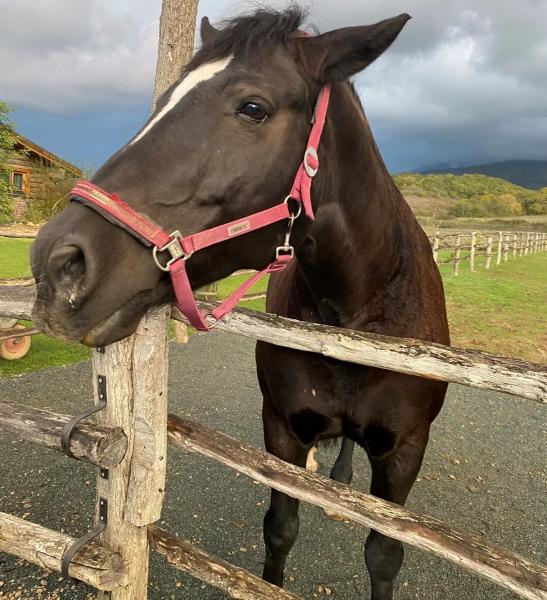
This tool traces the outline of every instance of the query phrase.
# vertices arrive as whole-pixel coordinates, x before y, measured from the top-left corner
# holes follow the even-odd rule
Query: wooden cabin
[[[44,197],[55,181],[80,178],[82,174],[82,170],[21,135],[16,133],[15,151],[8,164],[9,178],[9,183],[11,187],[14,203],[14,216],[16,220],[20,220],[24,217],[33,201],[37,201]]]

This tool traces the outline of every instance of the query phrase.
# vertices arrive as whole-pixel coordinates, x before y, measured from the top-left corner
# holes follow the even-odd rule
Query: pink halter
[[[274,260],[264,269],[254,275],[210,313],[216,323],[233,309],[251,286],[267,274],[283,270],[294,257],[294,249],[290,242],[293,223],[302,213],[302,206],[309,219],[314,219],[311,197],[312,182],[319,169],[318,150],[327,115],[332,84],[327,83],[319,96],[312,121],[312,127],[303,161],[298,170],[290,193],[283,202],[273,207],[237,220],[185,237],[178,231],[169,234],[147,217],[133,209],[115,194],[110,194],[86,180],[79,181],[71,192],[71,200],[78,202],[96,211],[112,223],[124,229],[145,245],[153,248],[153,257],[158,267],[170,274],[176,298],[176,306],[188,319],[191,325],[202,331],[209,331],[208,315],[198,309],[186,270],[186,261],[197,251],[267,226],[281,220],[288,219],[288,227],[283,245],[276,248]],[[294,200],[300,207],[294,215],[289,208],[289,200]],[[165,265],[160,262],[159,256],[166,251],[171,256]]]

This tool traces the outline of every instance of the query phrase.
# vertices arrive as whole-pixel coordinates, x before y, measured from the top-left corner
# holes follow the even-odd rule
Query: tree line
[[[394,178],[395,182],[404,195],[413,195],[426,198],[431,197],[450,200],[448,207],[449,216],[462,217],[479,217],[547,214],[547,188],[535,190],[524,188],[502,179],[479,174],[466,174],[462,175],[446,174],[433,174],[425,175],[417,173],[398,174]]]

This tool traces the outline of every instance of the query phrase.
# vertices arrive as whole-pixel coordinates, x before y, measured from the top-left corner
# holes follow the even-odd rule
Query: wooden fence
[[[206,456],[274,488],[451,561],[529,599],[547,600],[547,568],[500,548],[481,537],[356,490],[294,466],[218,432],[167,413],[167,323],[170,310],[166,306],[152,311],[143,320],[133,338],[94,352],[94,385],[96,402],[108,403],[96,416],[95,422],[77,425],[69,443],[72,456],[98,465],[98,513],[107,519],[99,541],[92,541],[77,552],[68,570],[71,576],[106,592],[112,600],[147,598],[148,554],[151,548],[164,555],[173,566],[185,571],[239,599],[296,599],[292,593],[279,589],[153,525],[159,518],[165,492],[166,442]],[[323,326],[239,309],[219,324],[217,329],[308,352],[313,352],[349,362],[515,394],[534,402],[547,403],[547,367],[540,365],[413,340],[393,338]],[[0,512],[0,549],[55,571],[60,571],[64,552],[76,542],[69,536]],[[0,402],[0,428],[49,448],[62,450],[61,432],[72,417],[4,401]],[[29,319],[33,293],[31,288],[0,287],[0,316]],[[170,317],[180,322],[185,319],[174,309]]]
[[[435,262],[440,265],[447,264],[453,264],[453,272],[457,277],[462,263],[468,261],[470,271],[475,271],[478,266],[482,266],[486,269],[490,269],[493,259],[498,266],[503,262],[530,254],[547,251],[547,233],[537,232],[509,232],[505,231],[493,232],[459,232],[437,231],[430,239]],[[446,256],[450,252],[450,256]]]

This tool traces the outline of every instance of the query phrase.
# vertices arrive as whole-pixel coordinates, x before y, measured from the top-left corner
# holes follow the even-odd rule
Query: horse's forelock
[[[282,11],[261,8],[252,13],[224,21],[211,41],[203,45],[186,67],[185,71],[190,71],[205,63],[230,55],[238,57],[249,52],[259,52],[268,48],[280,45],[286,46],[289,40],[302,25],[306,16],[306,11],[296,4]]]

